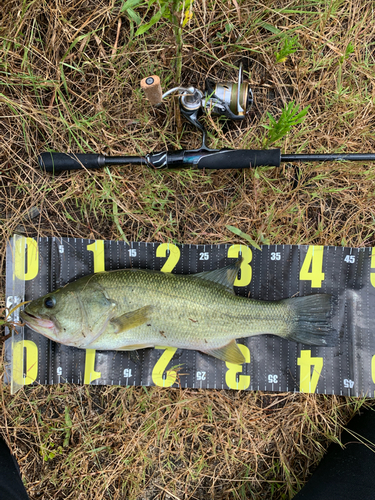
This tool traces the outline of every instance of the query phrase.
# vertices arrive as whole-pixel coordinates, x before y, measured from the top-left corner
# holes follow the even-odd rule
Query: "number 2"
[[[169,256],[161,269],[162,272],[168,273],[172,272],[174,268],[177,264],[180,258],[180,249],[176,245],[169,243],[163,243],[157,247],[156,252],[156,257],[163,258],[167,257],[167,252],[169,252]]]
[[[177,376],[176,371],[172,370],[166,371],[167,367],[172,358],[178,348],[172,347],[164,347],[156,346],[155,349],[160,349],[164,351],[155,365],[152,371],[152,379],[155,385],[161,387],[171,387],[175,383]]]

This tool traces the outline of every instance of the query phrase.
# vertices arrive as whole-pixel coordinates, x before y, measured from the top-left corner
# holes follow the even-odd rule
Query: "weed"
[[[293,37],[285,36],[283,40],[280,45],[280,49],[279,51],[275,53],[276,62],[279,63],[284,63],[290,55],[296,52],[299,45],[298,40],[298,36]]]
[[[267,136],[264,140],[264,147],[267,147],[286,136],[294,126],[303,122],[309,110],[309,105],[301,111],[299,111],[299,105],[292,101],[285,105],[278,120],[277,120],[269,113],[267,113],[270,124],[262,126],[268,130]]]

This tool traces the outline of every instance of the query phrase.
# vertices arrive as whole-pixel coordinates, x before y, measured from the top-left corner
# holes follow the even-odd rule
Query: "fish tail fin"
[[[337,330],[333,327],[332,320],[335,302],[332,296],[328,294],[316,294],[307,296],[285,299],[285,303],[292,311],[294,319],[291,321],[289,330],[286,335],[286,339],[309,345],[318,346],[331,347],[336,345],[338,335]]]

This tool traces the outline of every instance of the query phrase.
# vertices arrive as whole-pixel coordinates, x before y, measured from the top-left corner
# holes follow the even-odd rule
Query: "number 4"
[[[301,350],[300,356],[297,360],[297,363],[300,367],[300,391],[307,393],[314,393],[316,390],[323,366],[323,357],[311,357],[311,350]]]
[[[300,280],[304,280],[311,281],[311,287],[316,288],[320,288],[325,277],[325,275],[323,272],[323,256],[324,246],[309,246],[308,250],[300,271]]]

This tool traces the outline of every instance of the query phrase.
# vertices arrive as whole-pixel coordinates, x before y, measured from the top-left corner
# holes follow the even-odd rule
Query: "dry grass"
[[[238,172],[159,172],[131,166],[93,172],[66,173],[54,178],[39,171],[35,156],[42,150],[101,152],[108,154],[141,154],[162,149],[199,146],[200,136],[188,127],[189,133],[177,134],[172,103],[154,111],[142,97],[138,84],[143,77],[158,72],[166,89],[174,83],[175,43],[170,25],[162,20],[144,36],[134,38],[134,27],[121,9],[122,0],[4,0],[0,7],[0,134],[0,208],[2,288],[5,274],[5,243],[15,230],[31,236],[67,236],[144,241],[172,241],[182,243],[214,243],[234,241],[234,235],[225,228],[227,223],[238,227],[259,243],[313,243],[331,245],[374,246],[375,216],[373,208],[375,167],[371,164],[311,164],[302,166],[295,186],[295,168],[267,168]],[[2,388],[1,432],[17,456],[31,499],[204,499],[292,498],[311,472],[329,442],[338,438],[341,428],[363,402],[352,399],[306,395],[105,387],[64,386],[28,388],[11,398],[7,387]],[[265,136],[266,111],[278,116],[284,104],[294,99],[302,108],[311,105],[306,121],[277,144],[286,152],[374,151],[374,43],[375,25],[373,2],[356,0],[272,2],[195,0],[193,21],[183,32],[182,84],[203,87],[205,78],[234,79],[240,61],[254,90],[255,105],[244,123],[232,123],[206,118],[211,147],[260,148]],[[275,64],[283,33],[298,37],[298,50],[283,63]],[[0,299],[4,308],[4,287]]]
[[[310,469],[317,464],[329,440],[335,439],[343,423],[347,421],[362,402],[347,401],[343,398],[289,394],[270,394],[227,391],[171,390],[135,388],[58,386],[19,392],[12,400],[7,394],[3,395],[2,427],[19,461],[31,498],[112,499],[135,498],[139,499],[186,498],[192,499],[261,498],[289,498],[299,489]]]

